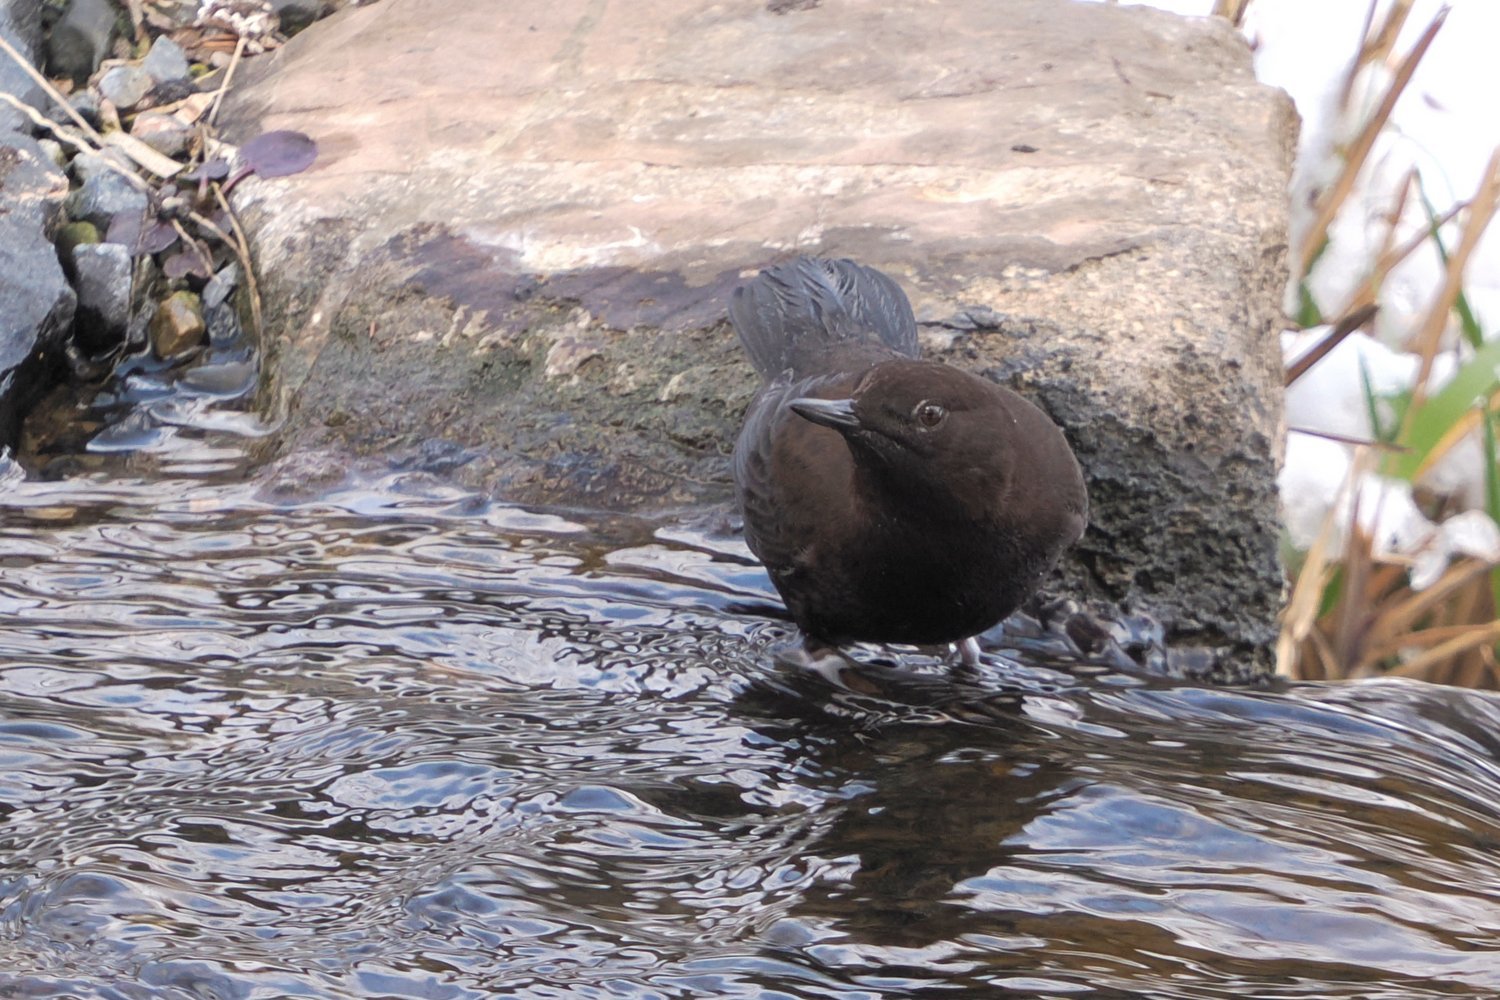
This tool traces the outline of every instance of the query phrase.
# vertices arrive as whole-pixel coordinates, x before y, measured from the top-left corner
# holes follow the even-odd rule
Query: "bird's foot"
[[[804,668],[823,675],[831,679],[837,677],[848,667],[850,662],[837,647],[818,640],[809,638],[804,640],[800,653],[801,657],[800,663]]]
[[[804,670],[826,675],[830,675],[846,667],[850,661],[841,653],[837,647],[818,640],[807,638],[802,643],[789,645],[778,651],[775,658],[780,662]]]

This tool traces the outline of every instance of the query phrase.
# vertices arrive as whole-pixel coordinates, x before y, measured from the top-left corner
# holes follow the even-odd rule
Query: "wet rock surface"
[[[56,151],[30,138],[27,115],[7,102],[0,102],[0,455],[16,445],[26,411],[46,391],[60,370],[76,307],[76,296],[68,283],[50,236],[58,224],[69,183],[54,159]],[[35,61],[42,49],[41,5],[35,0],[0,0],[0,35],[25,58]],[[0,56],[0,89],[39,110],[46,106],[41,90],[23,68],[7,56]]]
[[[169,360],[180,357],[202,344],[206,329],[201,302],[198,296],[188,291],[178,291],[158,305],[150,327],[152,347],[158,358]]]
[[[22,416],[51,381],[51,373],[57,368],[73,319],[77,299],[66,278],[48,233],[58,218],[68,181],[37,142],[19,133],[0,130],[0,449],[15,446]]]
[[[131,312],[132,264],[128,249],[117,243],[85,243],[74,247],[71,252],[78,306],[76,318],[75,341],[89,354],[96,355],[113,349],[123,343]]]
[[[877,12],[808,4],[779,12],[746,0],[702,10],[669,3],[481,9],[455,0],[392,0],[322,21],[249,70],[228,102],[226,132],[235,141],[275,127],[308,131],[324,152],[317,167],[288,181],[247,181],[236,193],[265,272],[275,404],[287,417],[285,448],[332,447],[385,455],[443,439],[479,455],[454,474],[511,499],[647,509],[728,498],[727,453],[755,380],[722,319],[727,293],[755,268],[798,252],[850,256],[893,273],[911,295],[935,355],[1007,382],[1046,408],[1066,430],[1090,479],[1094,523],[1056,583],[1057,591],[1166,619],[1174,643],[1241,652],[1251,672],[1265,666],[1281,589],[1274,493],[1281,372],[1273,333],[1284,277],[1285,188],[1295,124],[1285,96],[1254,83],[1246,46],[1223,21],[1057,1],[884,5]],[[445,24],[441,47],[412,47],[414,31]],[[510,59],[493,59],[497,39],[521,38]],[[383,95],[379,116],[364,114],[375,92]]]

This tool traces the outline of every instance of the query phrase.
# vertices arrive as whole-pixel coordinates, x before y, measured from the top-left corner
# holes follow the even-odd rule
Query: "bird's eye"
[[[913,415],[918,424],[927,429],[935,428],[945,419],[948,413],[947,408],[938,403],[924,400],[915,407]]]

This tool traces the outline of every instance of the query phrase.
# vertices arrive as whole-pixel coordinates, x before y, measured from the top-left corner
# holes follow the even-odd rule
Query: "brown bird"
[[[1027,599],[1087,525],[1087,496],[1079,467],[1060,429],[1036,406],[989,380],[942,363],[920,360],[916,325],[909,301],[891,277],[851,261],[801,258],[768,269],[735,292],[728,316],[765,384],[751,404],[734,452],[734,472],[748,545],[762,562],[803,634],[809,653],[856,640],[916,644],[959,643],[965,662],[974,663],[978,650],[972,637],[1001,621]]]

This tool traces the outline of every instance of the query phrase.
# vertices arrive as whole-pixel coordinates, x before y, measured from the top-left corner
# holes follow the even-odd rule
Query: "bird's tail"
[[[800,375],[808,373],[830,346],[878,342],[903,355],[917,358],[919,351],[914,313],[906,296],[890,276],[848,260],[801,257],[766,269],[734,293],[729,309],[729,318],[754,366],[768,380],[788,370]]]

